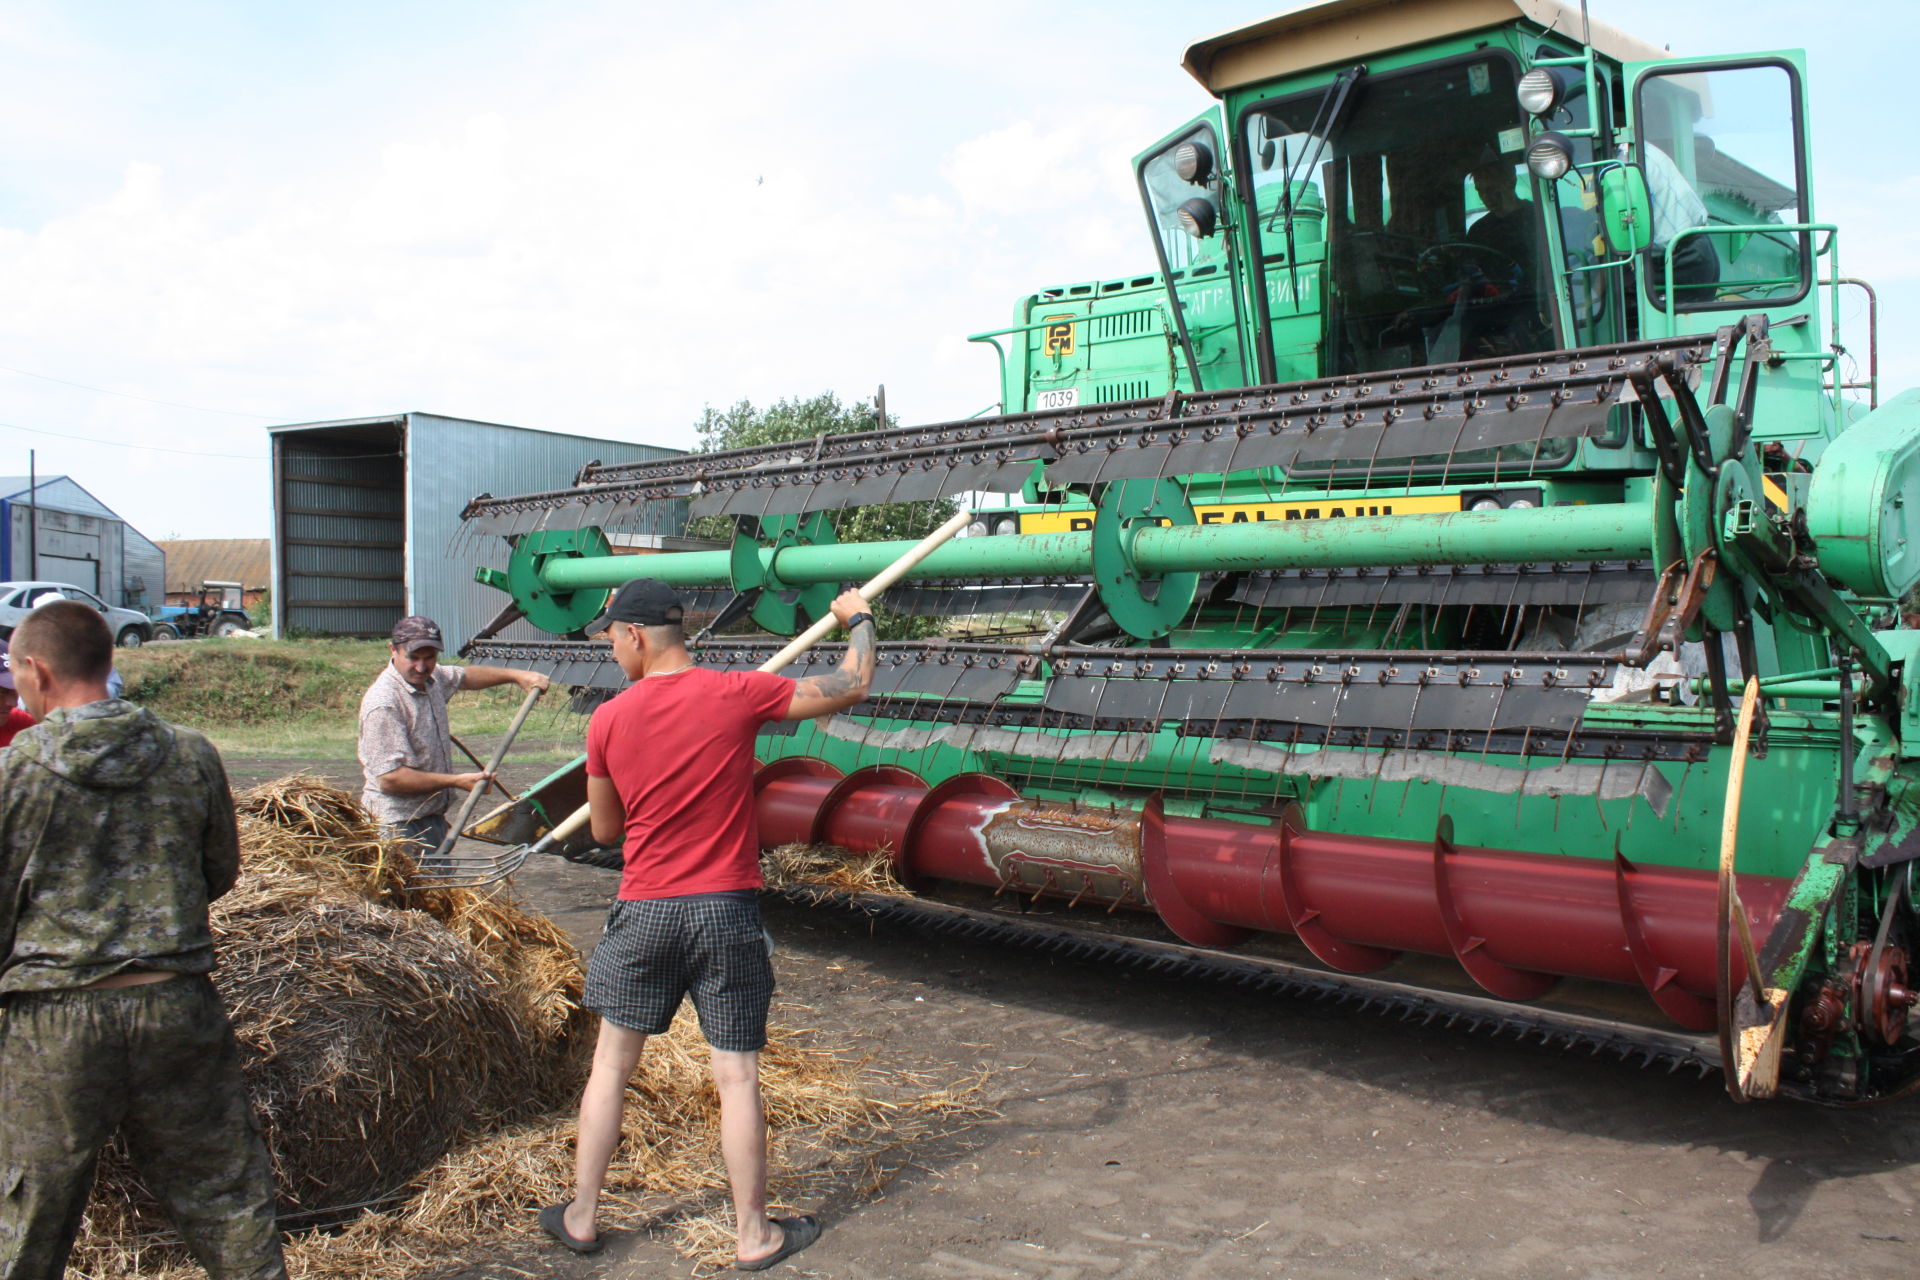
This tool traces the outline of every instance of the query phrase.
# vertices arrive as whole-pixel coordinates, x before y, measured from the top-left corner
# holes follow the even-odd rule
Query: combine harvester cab
[[[1909,509],[1920,512],[1920,400],[1847,383],[1837,355],[1838,231],[1813,219],[1800,54],[1675,59],[1550,0],[1339,0],[1193,45],[1185,64],[1220,104],[1144,153],[1136,166],[1158,260],[1155,273],[1037,293],[998,332],[1005,414],[585,471],[570,490],[473,501],[467,527],[504,557],[478,574],[512,601],[471,650],[594,691],[622,684],[608,651],[577,638],[615,586],[642,573],[679,585],[704,618],[702,663],[749,669],[965,500],[978,519],[889,593],[875,695],[855,713],[763,735],[757,784],[761,838],[885,852],[913,898],[841,897],[939,927],[1202,971],[1724,1074],[1731,1094],[1847,1103],[1896,1097],[1920,1080],[1907,976],[1917,930],[1913,631],[1887,628],[1920,575]],[[734,530],[725,550],[613,555],[619,531],[677,502]],[[475,833],[513,845],[538,837],[585,798],[577,767],[481,822]],[[830,648],[800,658],[791,675],[839,661]],[[522,617],[554,640],[500,637]]]

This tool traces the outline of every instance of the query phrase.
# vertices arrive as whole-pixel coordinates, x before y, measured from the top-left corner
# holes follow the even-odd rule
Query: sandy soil
[[[1002,1116],[921,1151],[876,1199],[819,1206],[828,1228],[820,1244],[773,1273],[862,1280],[892,1277],[1070,1280],[1079,1277],[1372,1277],[1911,1276],[1920,1273],[1920,1103],[1835,1112],[1789,1103],[1734,1106],[1717,1080],[1677,1077],[1205,983],[1161,979],[931,937],[839,912],[769,906],[789,1014],[901,1066],[994,1067],[990,1093]],[[691,1275],[664,1239],[611,1231],[607,1253],[579,1262],[548,1248],[463,1277]],[[614,882],[610,874],[551,861],[521,874],[520,889],[590,948]],[[289,761],[231,761],[237,785],[287,772]],[[340,763],[316,762],[317,771],[348,781]]]

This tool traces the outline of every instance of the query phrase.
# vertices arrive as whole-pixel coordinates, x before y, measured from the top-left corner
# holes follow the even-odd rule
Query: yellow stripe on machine
[[[1769,476],[1762,476],[1763,491],[1768,500],[1783,512],[1788,511],[1791,505],[1787,494],[1783,486],[1775,479]]]
[[[1207,505],[1196,506],[1195,512],[1200,524],[1235,523],[1449,512],[1462,509],[1459,494],[1440,495],[1327,497],[1305,500]],[[1066,511],[1023,511],[1017,513],[1019,533],[1026,534],[1083,531],[1092,529],[1094,513],[1086,509]]]

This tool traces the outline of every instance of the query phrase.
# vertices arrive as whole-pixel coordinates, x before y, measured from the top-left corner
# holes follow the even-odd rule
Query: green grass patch
[[[205,732],[223,752],[240,755],[351,759],[356,753],[358,707],[362,696],[389,658],[384,641],[307,639],[291,640],[207,639],[150,645],[116,653],[116,663],[126,684],[124,696],[168,720]],[[448,703],[452,732],[484,758],[506,731],[525,694],[512,685],[478,692],[458,694]],[[582,749],[587,718],[567,712],[564,690],[548,693],[524,727],[510,758],[523,761],[570,759]]]

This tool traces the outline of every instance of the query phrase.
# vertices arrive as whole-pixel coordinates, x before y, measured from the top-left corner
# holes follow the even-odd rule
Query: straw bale
[[[571,1192],[574,1102],[590,1053],[595,1019],[579,1005],[583,976],[578,955],[562,930],[500,890],[410,889],[416,867],[403,850],[387,843],[351,796],[312,778],[293,776],[241,794],[242,882],[214,908],[219,984],[247,1053],[247,1079],[267,1126],[288,1228],[326,1226],[289,1237],[289,1267],[296,1280],[395,1280],[543,1249],[532,1213]],[[982,1113],[978,1080],[952,1090],[912,1073],[884,1072],[819,1042],[814,1032],[774,1027],[761,1063],[778,1199],[816,1203],[827,1195],[869,1194],[904,1163],[903,1143],[963,1125]],[[706,1046],[690,1016],[651,1042],[629,1090],[624,1137],[609,1174],[604,1221],[614,1228],[676,1229],[682,1253],[718,1264],[731,1260],[731,1220]],[[118,1152],[107,1153],[71,1273],[99,1280],[179,1280],[199,1274]],[[859,883],[881,882],[870,866]]]

